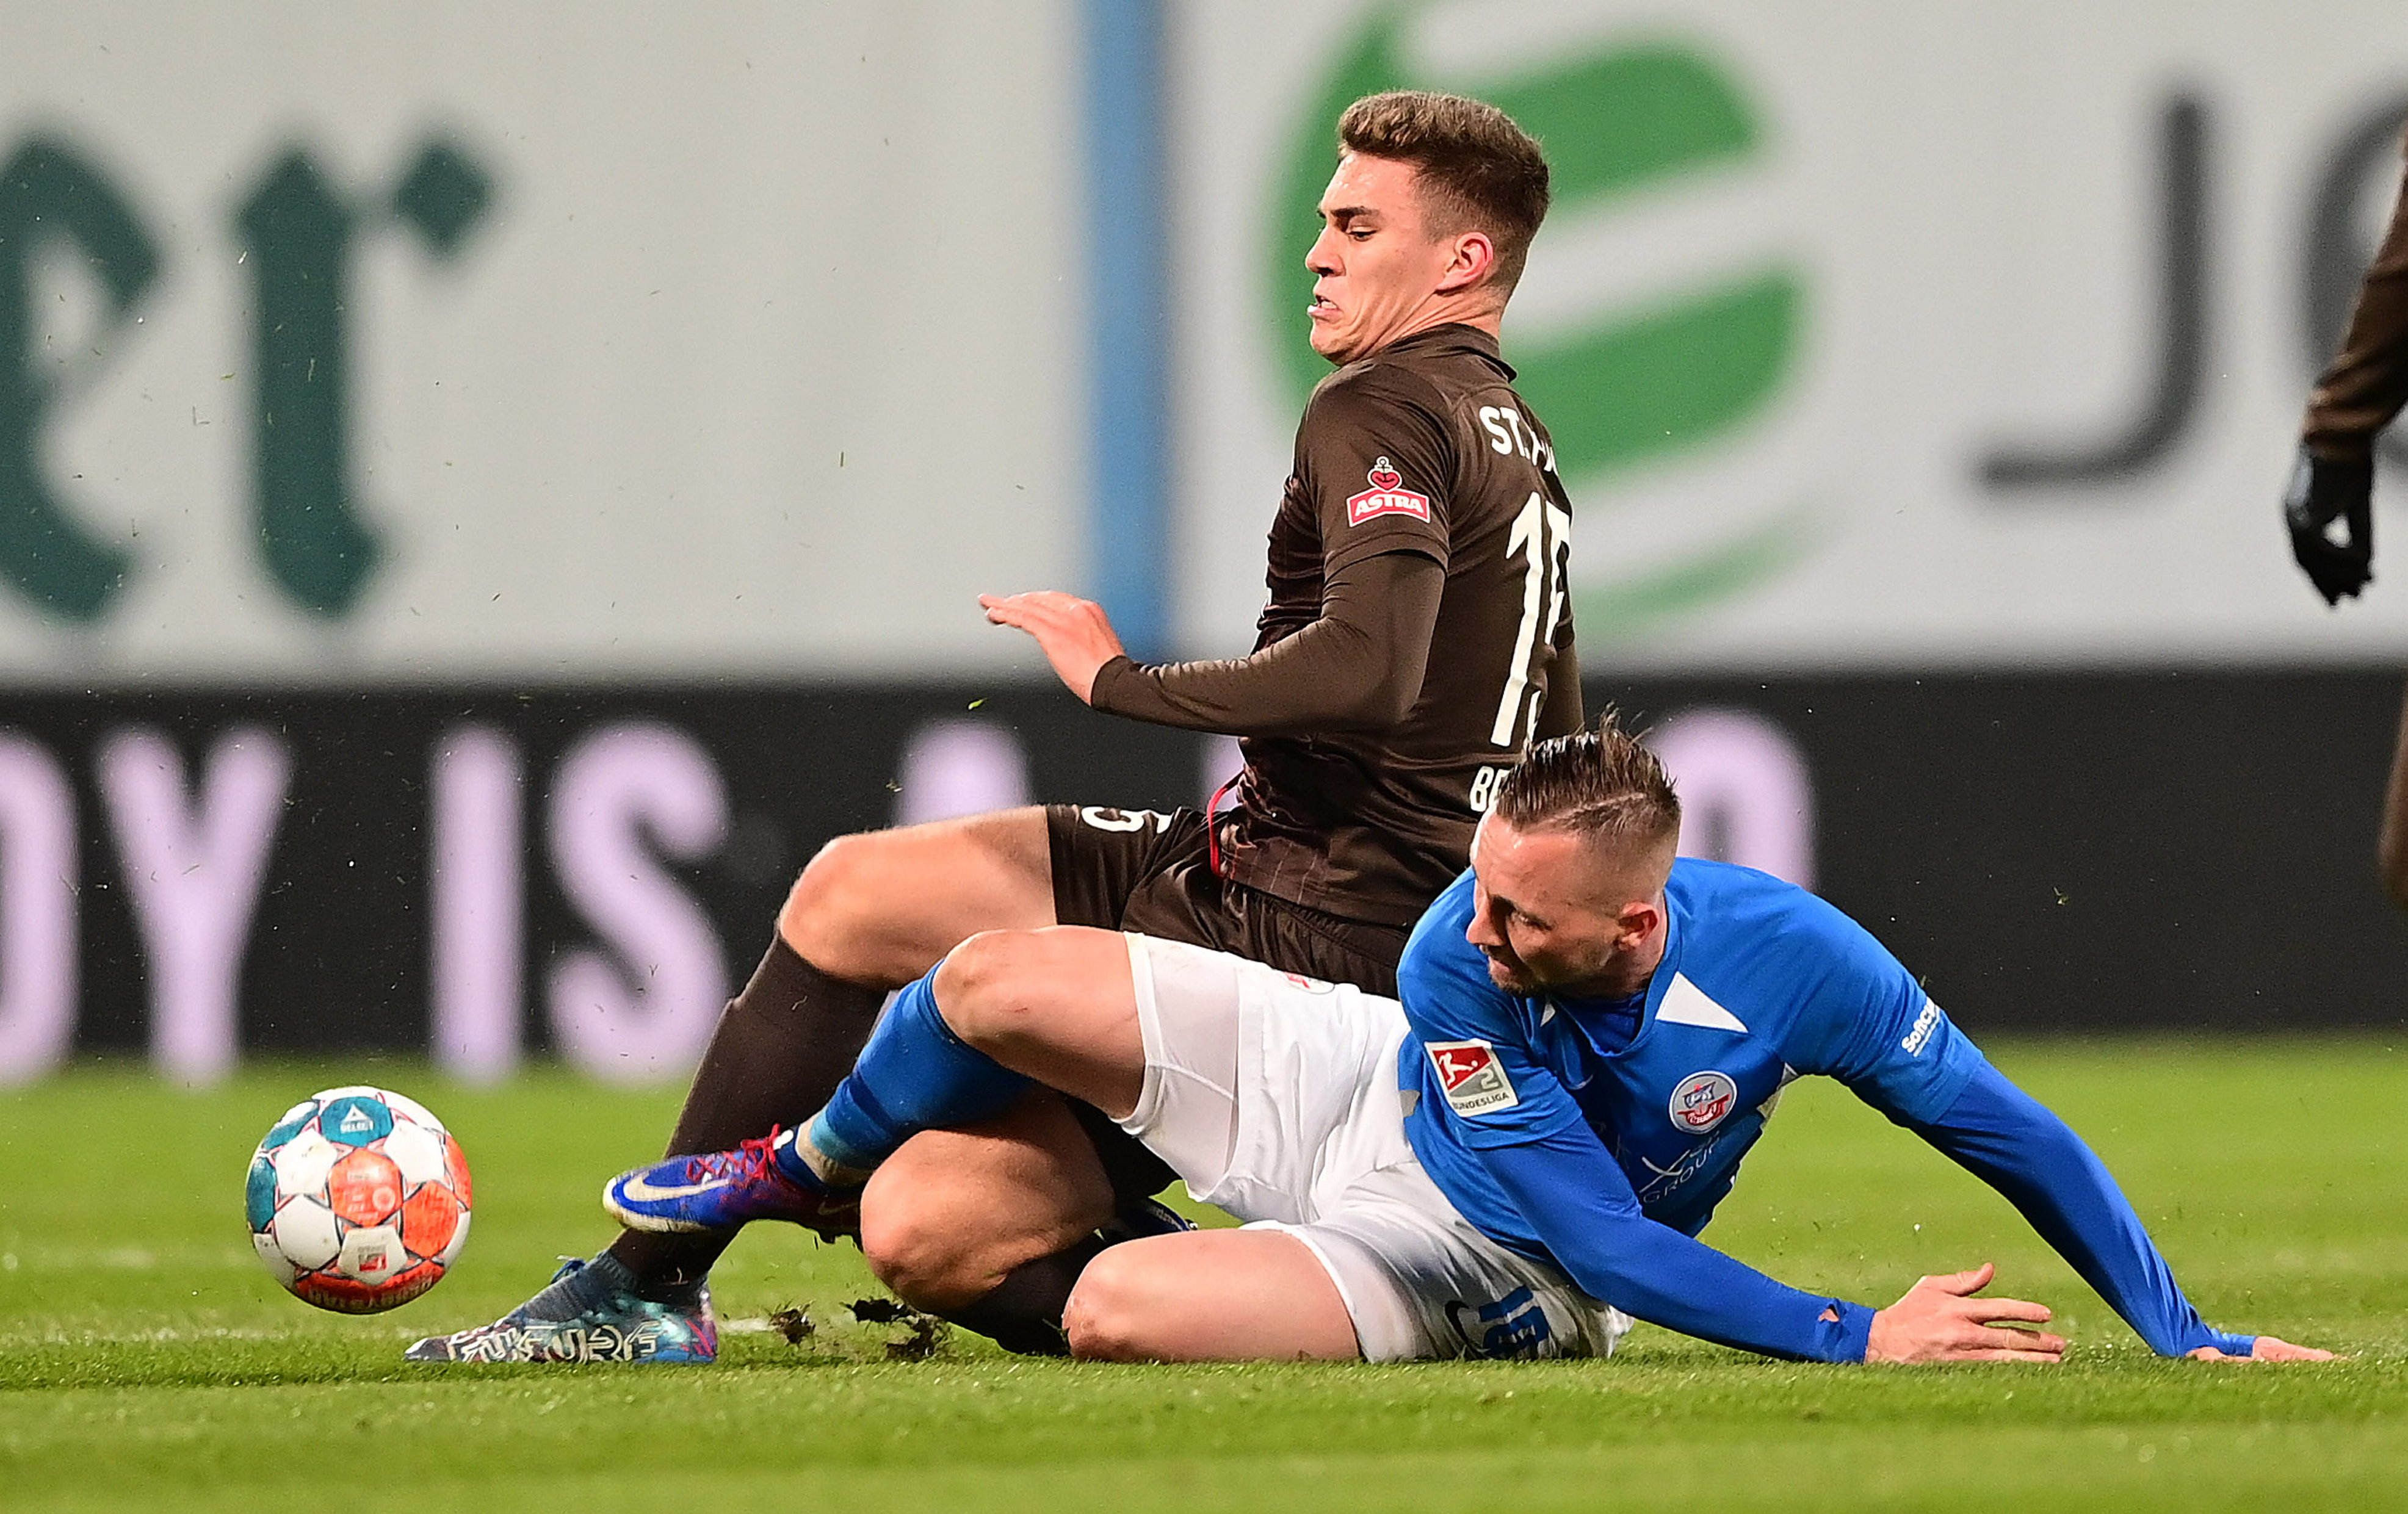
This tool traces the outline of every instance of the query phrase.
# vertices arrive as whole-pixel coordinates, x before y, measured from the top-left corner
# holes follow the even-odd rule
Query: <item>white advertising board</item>
[[[2300,11],[2236,3],[1933,7],[1878,0],[1800,7],[1764,0],[1434,0],[1426,4],[1222,0],[1180,7],[1172,133],[1181,198],[1180,478],[1187,639],[1201,647],[1242,642],[1260,594],[1259,544],[1314,367],[1303,345],[1312,200],[1332,160],[1335,114],[1354,94],[1398,85],[1460,90],[1505,104],[1547,141],[1559,193],[1506,323],[1506,354],[1555,438],[1578,512],[1573,562],[1585,665],[1600,672],[2377,660],[2408,652],[2408,472],[2379,488],[2377,582],[2365,601],[2330,614],[2291,564],[2276,511],[2315,353],[2325,350],[2401,178],[2397,126],[2408,109],[2408,29],[2394,7],[2351,0]]]
[[[983,626],[975,594],[1076,581],[1083,538],[1078,27],[1071,5],[580,4],[169,7],[104,1],[14,14],[0,64],[0,317],[22,358],[0,383],[0,678],[18,684],[169,681],[371,683],[429,679],[879,673],[1025,663],[1021,639]]]
[[[1036,668],[1028,647],[980,621],[978,592],[1087,583],[1120,542],[1091,535],[1090,279],[1078,6],[732,6],[669,13],[630,5],[343,8],[254,1],[205,13],[103,2],[17,21],[0,71],[0,331],[20,359],[0,372],[0,680],[20,686],[828,677]],[[1954,8],[1866,0],[1800,9],[1756,0],[1167,3],[1169,65],[1174,536],[1167,578],[1189,653],[1243,647],[1261,599],[1260,548],[1313,361],[1303,344],[1301,251],[1337,107],[1360,91],[1405,81],[1485,93],[1530,118],[1550,143],[1562,191],[1506,330],[1580,507],[1575,565],[1589,665],[1628,672],[2389,660],[2408,650],[2393,544],[2408,479],[2386,478],[2372,593],[2334,615],[2290,565],[2273,510],[2310,367],[2399,177],[2386,130],[2408,107],[2408,28],[2375,5]]]

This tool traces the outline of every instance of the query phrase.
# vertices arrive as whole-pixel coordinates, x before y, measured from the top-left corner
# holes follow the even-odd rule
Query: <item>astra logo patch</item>
[[[1381,515],[1407,515],[1426,522],[1432,519],[1427,495],[1403,489],[1403,478],[1385,456],[1379,457],[1366,478],[1372,487],[1347,499],[1349,526],[1355,526]]]
[[[1468,1117],[1515,1107],[1519,1099],[1496,1056],[1492,1044],[1483,1040],[1427,1044],[1426,1050],[1450,1107],[1459,1115]]]
[[[1738,1091],[1734,1079],[1720,1071],[1709,1070],[1693,1074],[1677,1086],[1670,1098],[1668,1112],[1674,1126],[1686,1134],[1699,1135],[1712,1131],[1727,1118],[1738,1101]]]

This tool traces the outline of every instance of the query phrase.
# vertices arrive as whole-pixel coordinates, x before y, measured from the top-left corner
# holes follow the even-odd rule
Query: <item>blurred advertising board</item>
[[[1038,801],[1158,807],[1199,805],[1228,760],[1213,742],[1093,715],[1053,686],[1002,680],[951,685],[666,686],[516,693],[311,693],[25,696],[0,739],[0,1082],[38,1077],[79,1050],[144,1055],[170,1078],[205,1082],[248,1053],[429,1056],[458,1077],[494,1079],[538,1052],[612,1081],[677,1079],[699,1053],[723,999],[752,967],[795,871],[824,839],[853,829]],[[2284,675],[2186,672],[1592,681],[1651,729],[1685,797],[1684,851],[1748,863],[1814,887],[1863,921],[1977,1034],[2185,1028],[2256,1031],[2398,1026],[2408,935],[2373,881],[2372,838],[2399,678],[2326,669]]]
[[[1077,36],[1069,4],[738,5],[668,10],[632,3],[351,7],[250,2],[193,9],[108,0],[12,15],[0,65],[0,679],[22,685],[201,680],[309,684],[956,668],[1011,660],[1010,637],[984,635],[975,593],[1065,581],[1082,560]]]
[[[1206,587],[1187,603],[1191,640],[1226,646],[1244,631],[1263,508],[1286,469],[1297,403],[1320,370],[1299,339],[1310,282],[1300,264],[1343,103],[1383,86],[1455,89],[1502,104],[1549,146],[1558,193],[1506,323],[1504,350],[1554,436],[1578,513],[1573,561],[1586,666],[1656,672],[2396,661],[2408,648],[2408,599],[2387,585],[2334,617],[2293,570],[2275,515],[2310,376],[2329,351],[2401,174],[2398,141],[2408,118],[2408,34],[2392,7],[2344,0],[2305,11],[2233,3],[1934,7],[1874,0],[1802,7],[1751,0],[1232,1],[1179,7],[1173,129],[1183,252],[1178,349],[1183,540]],[[2389,519],[2408,499],[2408,469],[2390,469],[2378,495]]]

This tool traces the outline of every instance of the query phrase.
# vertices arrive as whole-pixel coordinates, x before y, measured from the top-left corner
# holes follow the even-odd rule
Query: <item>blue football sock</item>
[[[1033,1082],[964,1043],[942,1020],[933,992],[934,971],[905,988],[877,1026],[852,1071],[807,1129],[806,1139],[831,1164],[863,1173],[873,1169],[911,1136],[923,1130],[975,1123],[1005,1110]],[[790,1167],[804,1163],[802,1139],[780,1150],[779,1160]]]

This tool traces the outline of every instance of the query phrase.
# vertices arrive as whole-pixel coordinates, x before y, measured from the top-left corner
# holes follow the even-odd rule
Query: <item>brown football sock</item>
[[[953,1322],[982,1335],[1022,1355],[1066,1355],[1063,1318],[1067,1302],[1086,1264],[1103,1250],[1122,1240],[1188,1228],[1175,1213],[1150,1197],[1176,1178],[1168,1165],[1092,1105],[1069,1099],[1069,1108],[1092,1144],[1114,1199],[1115,1214],[1101,1232],[1083,1237],[1063,1250],[1015,1267],[997,1287],[969,1306],[946,1316]]]
[[[814,967],[781,938],[776,938],[743,990],[725,1006],[695,1077],[665,1154],[670,1156],[727,1150],[779,1126],[796,1127],[820,1110],[853,1066],[885,997],[883,991],[838,980]],[[666,1296],[689,1289],[703,1278],[732,1239],[732,1233],[651,1234],[626,1230],[606,1251],[636,1276],[639,1293]]]
[[[1062,1320],[1068,1297],[1085,1265],[1111,1244],[1103,1236],[1095,1235],[1054,1254],[1025,1264],[1011,1272],[996,1288],[972,1304],[945,1316],[954,1323],[986,1336],[1016,1354],[1059,1356],[1068,1353]]]

